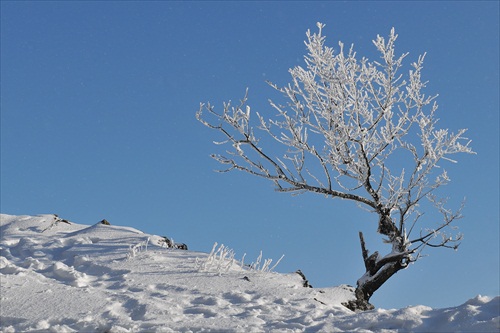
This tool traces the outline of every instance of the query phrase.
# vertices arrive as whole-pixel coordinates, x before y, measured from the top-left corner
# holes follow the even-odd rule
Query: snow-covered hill
[[[353,288],[348,286],[316,289],[303,287],[304,279],[297,273],[283,274],[270,272],[264,262],[253,269],[234,260],[230,251],[220,251],[218,255],[168,248],[163,237],[146,234],[133,228],[99,224],[88,226],[65,221],[54,215],[14,216],[1,214],[0,264],[1,301],[0,314],[0,332],[273,332],[404,332],[408,331],[447,332],[500,332],[499,297],[491,298],[478,296],[457,307],[440,309],[418,306],[387,310],[382,309],[361,313],[353,313],[340,304],[353,298]]]

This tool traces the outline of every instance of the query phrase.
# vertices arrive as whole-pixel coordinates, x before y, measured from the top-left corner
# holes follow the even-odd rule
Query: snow
[[[379,309],[355,314],[340,304],[353,298],[353,288],[346,285],[328,288],[304,288],[302,276],[295,273],[284,274],[250,269],[237,262],[214,265],[212,260],[219,260],[206,253],[167,248],[161,236],[147,234],[132,228],[98,224],[92,226],[65,222],[54,215],[16,216],[1,214],[0,279],[1,285],[0,332],[272,332],[404,332],[408,331],[429,332],[500,332],[499,297],[478,296],[456,307],[435,310],[426,306],[411,306],[401,309]]]

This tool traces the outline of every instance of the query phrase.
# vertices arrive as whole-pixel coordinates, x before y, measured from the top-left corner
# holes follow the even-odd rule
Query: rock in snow
[[[163,237],[146,234],[133,228],[99,224],[89,226],[66,221],[54,215],[16,216],[2,214],[0,228],[0,332],[9,332],[408,332],[500,332],[499,297],[493,298],[478,296],[457,307],[441,309],[418,306],[390,310],[378,309],[361,313],[353,313],[340,304],[353,298],[352,287],[346,286],[327,288],[303,288],[304,280],[298,273],[282,274],[259,270],[252,270],[229,257],[218,257],[205,253],[167,248]]]

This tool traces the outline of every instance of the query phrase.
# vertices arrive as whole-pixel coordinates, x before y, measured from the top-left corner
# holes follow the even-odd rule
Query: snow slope
[[[424,306],[413,306],[402,309],[378,310],[355,314],[344,307],[340,303],[353,298],[353,287],[345,286],[317,289],[303,287],[304,279],[297,273],[282,274],[265,271],[250,268],[233,259],[230,251],[214,255],[165,247],[162,237],[147,234],[132,228],[98,224],[90,226],[66,222],[53,215],[25,216],[13,216],[1,214],[0,279],[1,286],[0,332],[298,332],[425,332],[500,332],[499,297],[493,298],[478,296],[457,307],[442,309],[434,309]]]

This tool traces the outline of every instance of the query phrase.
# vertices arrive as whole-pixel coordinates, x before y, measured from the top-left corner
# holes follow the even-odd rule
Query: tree
[[[205,125],[221,133],[224,140],[215,143],[228,146],[226,155],[213,154],[213,158],[228,168],[220,171],[240,170],[272,181],[277,191],[298,193],[313,192],[354,202],[377,215],[377,231],[393,250],[383,256],[376,252],[370,254],[366,247],[363,234],[359,232],[361,251],[366,271],[357,282],[356,300],[345,305],[354,311],[372,309],[369,299],[390,277],[419,259],[424,248],[457,248],[462,238],[461,234],[449,235],[453,222],[461,217],[462,204],[455,212],[446,207],[446,200],[436,195],[436,190],[450,181],[441,162],[456,162],[449,157],[457,153],[474,153],[464,135],[465,128],[455,133],[437,127],[435,96],[427,96],[422,91],[426,85],[421,76],[425,54],[420,56],[406,73],[402,74],[403,62],[408,53],[395,56],[395,43],[397,36],[392,28],[387,41],[379,35],[373,42],[381,56],[381,61],[357,60],[352,46],[346,53],[340,41],[338,53],[326,45],[322,31],[325,25],[318,23],[319,32],[312,34],[307,30],[305,66],[289,69],[293,81],[283,88],[267,82],[285,97],[285,105],[269,101],[276,113],[274,118],[267,120],[257,112],[255,126],[251,122],[251,111],[247,101],[248,91],[237,107],[225,102],[219,114],[211,104],[201,104],[196,118]],[[430,202],[432,210],[440,216],[438,224],[431,227],[418,227],[423,220],[421,208],[430,206],[424,202]],[[266,148],[257,132],[265,134],[283,148],[282,157],[274,156],[270,143]]]

